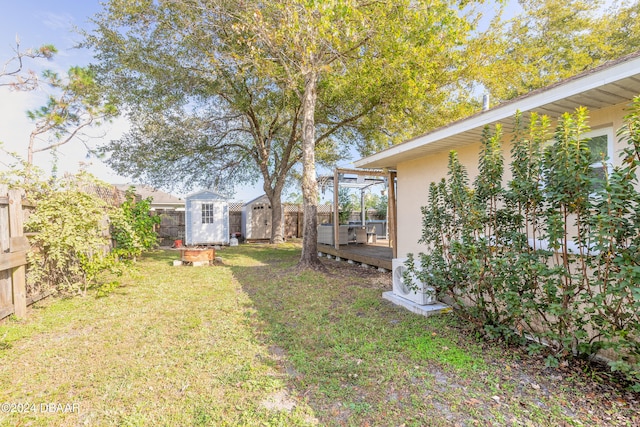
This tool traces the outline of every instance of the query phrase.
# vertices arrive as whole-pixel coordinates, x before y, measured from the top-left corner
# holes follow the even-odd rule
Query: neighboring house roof
[[[395,169],[398,163],[424,156],[442,150],[449,150],[481,140],[482,131],[486,125],[492,126],[501,122],[506,131],[513,126],[515,112],[535,112],[555,118],[566,112],[570,112],[581,106],[594,110],[630,101],[634,97],[640,94],[640,51],[634,53],[604,64],[544,88],[539,89],[494,107],[389,148],[373,155],[360,159],[354,163],[357,168],[382,168]]]
[[[135,194],[139,196],[143,199],[150,197],[153,199],[151,204],[152,208],[159,207],[180,207],[184,208],[185,202],[183,199],[159,190],[147,185],[116,184],[115,187],[123,191],[127,191],[130,187],[134,187]]]

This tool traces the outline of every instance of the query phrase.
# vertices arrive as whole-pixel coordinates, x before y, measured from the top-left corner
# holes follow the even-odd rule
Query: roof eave
[[[396,169],[399,162],[405,161],[412,153],[419,157],[425,154],[426,146],[439,142],[437,151],[455,148],[461,144],[452,137],[459,135],[491,125],[502,122],[511,122],[516,111],[531,112],[565,99],[589,92],[624,79],[637,78],[638,87],[640,91],[640,51],[636,53],[588,71],[578,75],[489,109],[394,146],[373,155],[358,160],[353,164],[359,168],[383,168]],[[628,94],[630,98],[640,92]]]

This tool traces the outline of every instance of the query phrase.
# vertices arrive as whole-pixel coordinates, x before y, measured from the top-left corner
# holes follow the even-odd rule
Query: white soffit
[[[384,168],[395,169],[398,163],[414,159],[443,150],[449,150],[472,143],[479,142],[483,128],[488,125],[502,124],[505,132],[510,132],[516,110],[525,113],[535,112],[547,115],[553,119],[565,112],[570,112],[581,106],[593,110],[628,102],[640,93],[640,51],[617,60],[609,62],[593,69],[545,88],[540,89],[492,108],[402,143],[370,156],[359,160],[354,163],[357,168]]]

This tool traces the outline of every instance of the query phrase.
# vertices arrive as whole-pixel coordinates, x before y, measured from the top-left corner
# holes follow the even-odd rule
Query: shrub
[[[155,225],[160,223],[160,216],[151,216],[150,211],[151,199],[136,200],[134,191],[131,187],[126,193],[125,198],[125,202],[116,210],[111,214],[112,230],[112,237],[115,243],[114,251],[117,255],[126,259],[134,259],[143,252],[157,246],[157,235],[155,231]]]
[[[109,206],[96,196],[83,191],[83,187],[89,183],[96,186],[97,182],[89,174],[81,173],[52,183],[39,182],[39,191],[28,192],[29,196],[36,205],[35,211],[30,215],[25,224],[26,230],[34,233],[30,238],[33,249],[28,255],[29,265],[28,276],[31,287],[54,289],[63,293],[85,293],[88,285],[92,283],[100,272],[115,267],[114,258],[109,252],[108,217]]]
[[[435,287],[438,294],[446,296],[456,304],[458,314],[472,322],[488,336],[522,340],[528,337],[551,348],[550,365],[562,358],[594,355],[603,347],[623,356],[610,365],[640,384],[640,199],[637,170],[640,160],[640,100],[638,96],[618,136],[627,143],[621,165],[603,178],[595,176],[590,166],[593,160],[583,136],[588,130],[586,108],[560,117],[550,146],[549,119],[532,114],[528,128],[523,129],[521,114],[516,114],[511,165],[512,179],[506,188],[502,188],[503,166],[500,126],[493,131],[484,129],[478,176],[472,186],[454,151],[449,154],[448,178],[430,185],[428,204],[422,208],[422,242],[429,250],[419,255],[420,270],[413,267],[413,254],[409,255],[408,270]]]

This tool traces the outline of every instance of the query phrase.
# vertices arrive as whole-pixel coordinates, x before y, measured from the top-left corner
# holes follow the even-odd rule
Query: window
[[[613,132],[612,128],[606,128],[589,132],[584,135],[590,150],[592,164],[590,166],[595,177],[599,177],[605,180],[605,167],[607,172],[611,172],[612,166],[611,159],[613,159]]]
[[[613,128],[604,128],[588,132],[582,135],[582,141],[586,142],[589,148],[591,159],[590,167],[594,177],[598,177],[604,180],[606,175],[605,168],[607,173],[612,171],[613,145]],[[556,140],[548,140],[544,146],[546,148],[552,146]],[[544,180],[541,184],[542,189],[546,186]],[[597,183],[596,187],[600,187]]]
[[[214,223],[214,207],[213,203],[203,203],[202,206],[202,224],[210,224]]]

